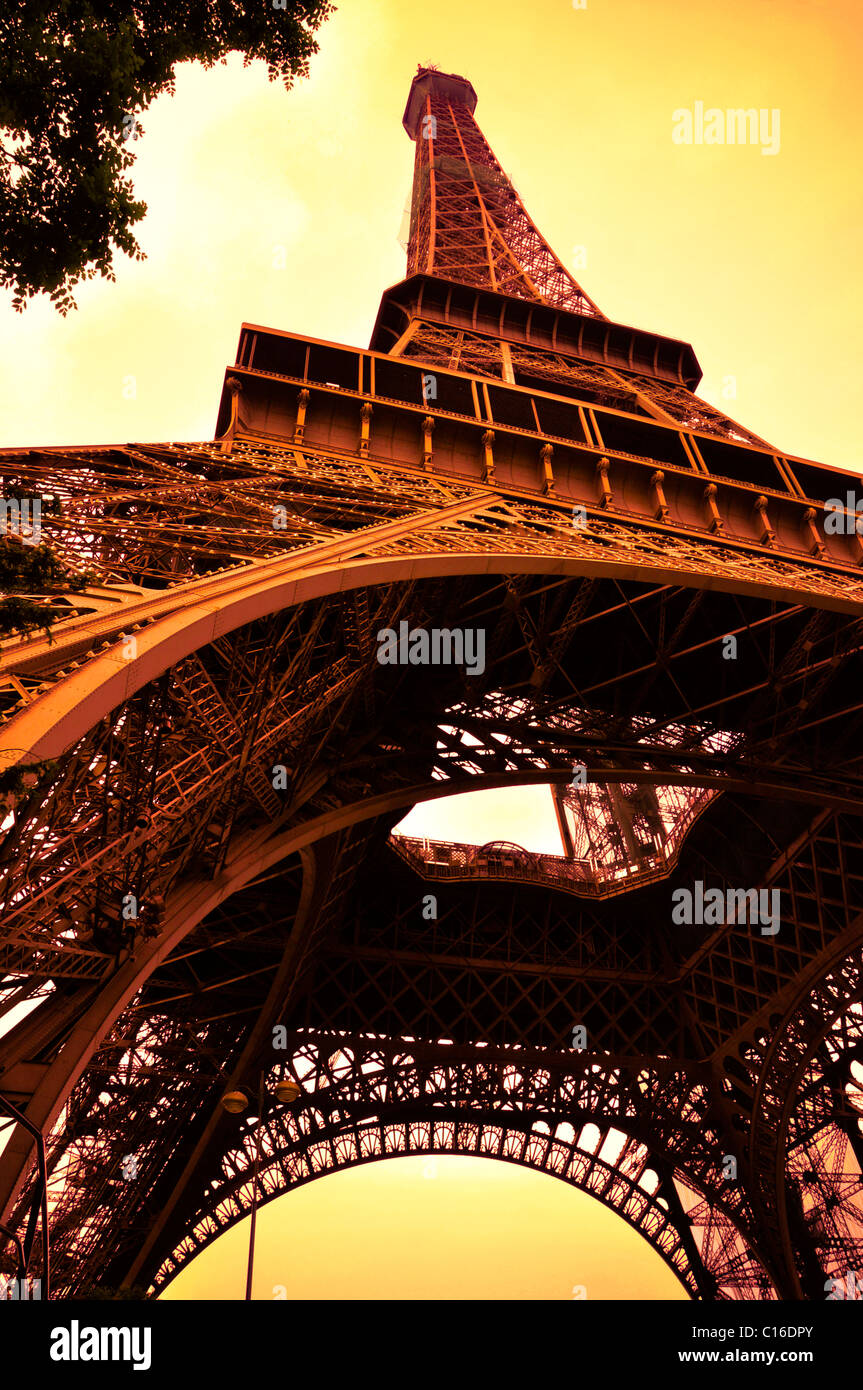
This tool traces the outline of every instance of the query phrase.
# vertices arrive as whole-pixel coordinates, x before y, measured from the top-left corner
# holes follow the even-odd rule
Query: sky
[[[413,149],[400,121],[416,65],[430,63],[470,78],[479,96],[477,120],[537,225],[606,316],[692,343],[704,372],[703,396],[784,451],[861,472],[858,409],[863,362],[859,263],[863,201],[859,174],[863,40],[858,0],[687,0],[531,0],[436,0],[433,6],[394,0],[345,0],[322,30],[310,77],[289,92],[237,57],[210,71],[188,64],[177,73],[176,94],[159,98],[142,117],[132,181],[150,210],[136,231],[147,260],[117,262],[117,281],[93,281],[77,290],[78,310],[62,320],[45,299],[19,315],[0,297],[0,445],[47,445],[204,440],[212,437],[224,368],[233,361],[243,320],[354,345],[367,345],[382,291],[404,276],[403,214],[410,191]],[[422,1176],[422,1161],[394,1160],[324,1178],[267,1206],[259,1222],[260,1260],[256,1297],[284,1285],[290,1298],[424,1296],[567,1298],[578,1283],[594,1298],[669,1297],[681,1289],[657,1255],[618,1219],[555,1179],[482,1160],[439,1159],[435,1181]],[[406,825],[414,833],[521,840],[528,848],[554,848],[550,805],[540,799],[479,810],[439,803]],[[774,154],[754,145],[675,143],[673,130],[700,101],[705,109],[752,108],[770,114]],[[203,1254],[173,1286],[173,1295],[233,1298],[242,1293],[246,1222]]]
[[[860,461],[856,412],[861,372],[859,245],[863,213],[859,161],[863,32],[857,0],[725,0],[651,0],[532,1],[527,25],[523,5],[499,0],[436,0],[432,7],[387,0],[346,0],[322,30],[310,77],[288,93],[257,64],[244,69],[238,56],[210,72],[189,64],[178,71],[176,95],[160,97],[143,116],[134,172],[135,193],[150,205],[138,234],[147,261],[118,260],[116,284],[97,280],[79,288],[79,311],[62,320],[45,299],[16,316],[8,295],[0,299],[0,441],[6,445],[182,440],[212,438],[224,366],[233,361],[242,320],[366,346],[383,289],[404,275],[404,253],[398,239],[411,180],[412,146],[400,123],[409,85],[419,61],[469,76],[479,95],[477,119],[540,229],[608,317],[692,342],[704,371],[704,395],[787,452],[854,469]],[[753,146],[674,144],[673,114],[699,101],[709,107],[780,110],[780,149],[772,157]]]
[[[687,1298],[674,1273],[628,1224],[599,1205],[595,1199],[547,1175],[506,1163],[475,1157],[412,1156],[373,1163],[315,1180],[265,1207],[259,1215],[252,1296],[257,1300],[284,1301],[341,1299],[596,1300],[625,1285],[625,1297],[646,1300]],[[244,1297],[250,1221],[244,1220],[220,1237],[168,1286],[165,1299]]]

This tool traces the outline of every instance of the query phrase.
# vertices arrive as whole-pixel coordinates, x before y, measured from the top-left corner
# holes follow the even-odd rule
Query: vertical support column
[[[486,430],[482,436],[483,452],[483,472],[482,479],[484,483],[495,485],[495,478],[493,448],[495,438],[494,431]]]
[[[786,1299],[821,1300],[825,1298],[827,1277],[821,1262],[819,1251],[813,1238],[810,1223],[812,1214],[810,1209],[808,1221],[799,1187],[786,1176],[786,1210],[795,1266],[785,1271],[784,1287],[780,1287],[780,1296]],[[825,1194],[821,1194],[823,1204]]]
[[[682,1204],[673,1176],[673,1172],[661,1165],[653,1163],[660,1173],[660,1193],[667,1203],[670,1215],[685,1251],[701,1297],[708,1302],[716,1299],[717,1283],[715,1278],[705,1265],[693,1233],[691,1224]]]
[[[598,500],[600,507],[607,509],[613,506],[613,493],[609,479],[610,462],[608,458],[604,456],[596,464],[596,477],[598,489]]]
[[[306,418],[306,413],[309,400],[309,391],[306,387],[299,391],[298,400],[296,421],[293,442],[296,444],[302,444],[303,442]]]
[[[512,358],[510,346],[505,340],[501,340],[500,344],[502,367],[502,376],[504,381],[514,385],[515,383],[515,375],[512,363]]]
[[[808,507],[803,514],[802,527],[804,541],[810,553],[816,558],[822,558],[826,548],[822,541],[816,526],[816,512],[814,508]]]
[[[656,470],[651,477],[651,486],[653,491],[654,509],[654,517],[657,521],[666,522],[669,514],[669,510],[664,492],[664,474],[663,470]]]
[[[564,789],[562,785],[555,782],[552,786],[552,795],[557,822],[565,857],[571,861],[575,856],[575,849],[571,830],[566,815],[566,805],[564,797]]]
[[[422,463],[424,470],[428,472],[432,471],[433,460],[432,436],[435,426],[435,422],[432,416],[428,415],[422,419],[423,442]]]
[[[543,493],[548,496],[554,496],[554,477],[552,465],[553,453],[553,446],[547,443],[542,446],[540,452],[540,456],[543,472]]]
[[[766,496],[760,495],[754,504],[754,510],[759,518],[760,543],[776,549],[776,537],[771,527],[768,514],[768,500]]]
[[[219,443],[219,451],[224,454],[231,454],[233,447],[234,439],[238,422],[239,410],[239,396],[242,391],[242,383],[235,377],[228,377],[225,384],[231,396],[231,414],[229,423]]]
[[[720,535],[724,534],[724,524],[721,517],[716,500],[718,490],[715,483],[709,483],[704,490],[704,498],[706,505],[706,512],[709,529],[712,533]]]
[[[360,408],[361,430],[358,451],[361,457],[367,457],[369,452],[370,428],[370,422],[373,411],[372,405],[368,402],[364,402]]]

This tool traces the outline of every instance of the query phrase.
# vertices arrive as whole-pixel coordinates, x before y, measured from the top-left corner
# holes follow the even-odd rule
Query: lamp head
[[[221,1104],[225,1111],[231,1114],[238,1114],[245,1110],[249,1103],[248,1097],[243,1090],[233,1090],[225,1093],[221,1099]]]
[[[293,1079],[285,1078],[277,1082],[274,1089],[275,1095],[278,1101],[283,1104],[290,1104],[296,1101],[300,1094],[300,1087]]]

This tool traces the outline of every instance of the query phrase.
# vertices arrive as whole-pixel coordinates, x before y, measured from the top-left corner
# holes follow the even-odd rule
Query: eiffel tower
[[[4,819],[0,945],[3,1269],[49,1278],[53,1297],[102,1285],[160,1290],[204,1248],[258,1204],[347,1166],[408,1154],[474,1154],[529,1166],[588,1192],[632,1225],[666,1261],[692,1299],[823,1299],[831,1281],[863,1268],[861,1097],[863,892],[862,543],[851,491],[860,480],[781,452],[695,395],[701,373],[691,345],[606,319],[540,235],[475,122],[476,92],[465,78],[421,67],[411,86],[403,123],[416,148],[406,279],[385,291],[367,350],[246,323],[225,380],[213,442],[5,450],[0,457],[4,497],[38,499],[49,554],[24,604],[36,622],[0,646]],[[432,841],[394,831],[412,806],[458,792],[548,786],[562,852]],[[4,540],[6,570],[32,573],[33,535]]]

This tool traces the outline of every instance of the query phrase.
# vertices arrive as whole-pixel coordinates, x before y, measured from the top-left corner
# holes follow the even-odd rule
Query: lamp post
[[[255,1130],[255,1143],[253,1167],[253,1185],[248,1262],[245,1295],[245,1301],[251,1301],[258,1198],[258,1178],[260,1162],[260,1134],[265,1112],[268,1093],[265,1086],[266,1072],[262,1070],[259,1077],[258,1094],[258,1123]],[[228,1113],[238,1114],[245,1110],[250,1101],[250,1092],[245,1088],[226,1092],[221,1101],[222,1106]],[[294,1080],[282,1078],[275,1084],[275,1099],[282,1105],[293,1103],[300,1095],[300,1088]]]

